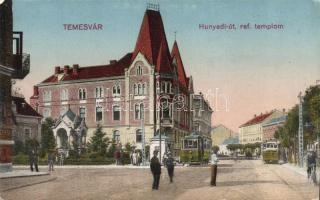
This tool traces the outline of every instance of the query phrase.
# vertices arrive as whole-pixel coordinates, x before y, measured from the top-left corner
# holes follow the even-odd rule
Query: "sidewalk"
[[[49,175],[49,173],[47,172],[32,172],[29,170],[13,170],[12,172],[8,172],[0,173],[0,179],[11,178],[21,177],[25,177],[38,176]],[[27,167],[28,166],[24,167],[27,168]]]
[[[302,168],[301,168],[297,165],[292,164],[288,163],[283,164],[280,166],[282,166],[301,175],[307,178],[307,171],[304,167]]]

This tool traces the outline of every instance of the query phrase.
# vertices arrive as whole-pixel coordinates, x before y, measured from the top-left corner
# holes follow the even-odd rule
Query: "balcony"
[[[173,126],[172,121],[172,119],[170,118],[162,118],[161,121],[161,126],[168,127],[172,127]]]
[[[30,71],[30,54],[23,53],[23,32],[13,32],[13,44],[14,48],[13,49],[12,62],[12,66],[15,70],[12,76],[12,78],[17,79],[23,79]]]

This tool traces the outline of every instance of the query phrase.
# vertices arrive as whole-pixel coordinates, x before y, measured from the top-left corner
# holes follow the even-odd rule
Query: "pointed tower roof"
[[[171,61],[170,56],[170,54],[163,24],[161,16],[159,11],[151,10],[147,9],[145,13],[136,44],[132,57],[132,62],[139,52],[143,54],[149,62],[150,64],[155,65],[157,70],[161,69],[162,70],[166,69],[167,70],[171,68],[171,62],[169,61],[169,66],[166,67],[162,66],[157,66],[158,63],[162,64],[167,63],[167,59]],[[165,59],[158,62],[158,57]],[[171,72],[169,71],[161,71],[164,72]]]
[[[178,75],[178,79],[181,85],[182,85],[187,88],[188,86],[188,82],[186,74],[184,68],[182,60],[178,46],[177,42],[175,41],[172,49],[171,56],[172,60],[176,60],[177,70]]]
[[[167,52],[168,46],[167,48],[166,41],[165,43],[163,39],[160,45],[159,53],[157,59],[156,66],[156,70],[159,72],[171,72],[172,74],[171,61],[169,54]]]

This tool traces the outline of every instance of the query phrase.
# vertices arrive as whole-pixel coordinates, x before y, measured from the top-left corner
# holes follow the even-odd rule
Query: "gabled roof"
[[[239,137],[231,137],[226,139],[223,141],[224,146],[225,145],[232,144],[239,144]]]
[[[189,81],[186,75],[182,60],[178,46],[177,42],[175,41],[173,46],[171,54],[172,60],[176,60],[177,67],[178,79],[181,85],[182,85],[187,88],[188,86],[188,81]]]
[[[128,68],[131,62],[132,53],[128,53],[119,60],[111,64],[107,65],[90,66],[84,67],[80,67],[77,72],[78,73],[73,73],[73,69],[71,68],[68,70],[68,74],[66,75],[63,74],[63,69],[61,70],[59,74],[63,76],[60,80],[61,81],[66,81],[84,79],[101,78],[106,77],[119,76],[124,75],[125,68]],[[51,83],[58,82],[58,75],[54,74],[43,81],[42,83]]]
[[[285,122],[287,118],[287,115],[284,115],[277,118],[274,118],[266,122],[267,123],[262,126],[269,126],[277,124],[280,124]]]
[[[257,116],[256,116],[240,126],[240,128],[243,127],[250,126],[252,125],[261,123],[270,116],[273,112],[270,112],[265,114],[261,114]]]
[[[171,64],[170,54],[166,37],[164,27],[161,16],[159,11],[151,10],[146,10],[141,26],[134,51],[132,57],[132,62],[140,51],[146,58],[150,64],[155,65],[158,72],[170,73],[172,69]],[[169,59],[169,64],[168,62]]]
[[[12,100],[16,107],[16,113],[22,115],[27,116],[42,117],[39,113],[32,108],[25,100],[24,98],[20,97],[12,97]]]
[[[62,119],[65,115],[66,116],[72,121],[74,121],[76,117],[76,114],[69,108],[61,117]]]

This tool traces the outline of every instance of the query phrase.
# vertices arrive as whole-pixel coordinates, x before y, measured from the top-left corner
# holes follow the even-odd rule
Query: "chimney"
[[[286,111],[286,109],[284,108],[282,110],[284,114]]]
[[[118,60],[110,60],[110,64],[115,64],[117,61]]]
[[[34,86],[33,89],[33,96],[38,96],[39,94],[38,86]]]
[[[254,114],[254,118],[258,117],[257,116],[257,114]]]
[[[73,64],[73,74],[76,75],[78,74],[79,69],[79,65],[77,64]]]
[[[60,72],[60,66],[56,66],[55,69],[55,74],[59,74]]]
[[[64,75],[67,75],[69,70],[69,66],[67,65],[65,65],[64,68]]]

